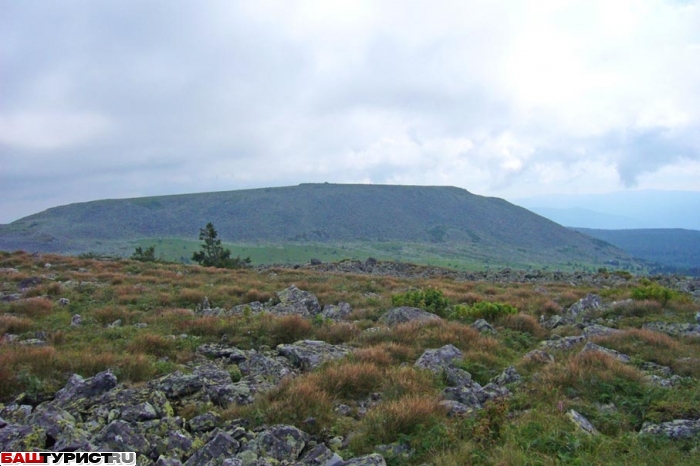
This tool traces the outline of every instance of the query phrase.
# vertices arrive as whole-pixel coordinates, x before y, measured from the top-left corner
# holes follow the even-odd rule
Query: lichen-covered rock
[[[341,321],[345,319],[352,312],[352,308],[350,304],[345,302],[339,302],[338,305],[325,305],[321,313],[322,317],[325,319],[329,319],[335,321]]]
[[[547,364],[554,363],[555,359],[553,355],[544,351],[536,349],[526,353],[523,357],[523,359],[535,362],[543,363]]]
[[[291,345],[286,345],[282,344],[277,346],[278,353],[289,360],[294,365],[303,371],[310,371],[329,361],[345,357],[351,353],[351,349],[345,346],[339,345],[332,345],[322,341],[311,340],[298,341]]]
[[[667,378],[673,375],[673,371],[670,367],[661,365],[653,362],[644,361],[639,364],[639,368],[641,371],[654,373],[663,377]]]
[[[74,374],[70,377],[65,387],[56,393],[55,400],[57,403],[80,399],[97,397],[117,386],[117,381],[116,376],[109,371],[103,371],[90,378],[84,380],[80,375]]]
[[[240,446],[239,442],[232,438],[228,433],[219,431],[214,433],[209,441],[200,449],[193,454],[185,463],[186,466],[211,465],[222,465],[226,459],[233,459]]]
[[[178,459],[167,456],[160,456],[156,461],[153,466],[182,466],[182,462]]]
[[[188,424],[190,431],[197,433],[206,432],[212,431],[217,425],[221,417],[217,414],[212,412],[207,412],[191,419]]]
[[[209,343],[201,345],[197,348],[196,352],[205,356],[216,359],[223,358],[227,358],[231,362],[236,364],[246,360],[247,358],[246,352],[235,347],[217,343]]]
[[[275,425],[263,431],[252,441],[247,444],[245,448],[256,452],[259,457],[269,457],[279,461],[296,461],[309,440],[309,435],[293,426],[285,425]]]
[[[496,334],[497,332],[493,326],[483,319],[478,319],[469,326],[474,329],[481,333]]]
[[[186,431],[180,430],[175,430],[154,437],[146,436],[153,447],[152,452],[152,456],[163,457],[170,457],[179,461],[182,458],[189,457],[195,453],[193,449],[194,443],[192,438]]]
[[[502,398],[510,397],[511,393],[506,387],[498,385],[494,383],[488,383],[482,387],[481,392],[477,392],[477,396],[479,396],[482,403],[491,400]]]
[[[179,371],[172,373],[157,380],[154,385],[170,399],[175,400],[203,391],[205,396],[208,396],[218,400],[217,404],[223,405],[225,400],[221,400],[222,394],[222,386],[228,385],[232,385],[232,381],[230,373],[222,368],[212,364],[203,364],[194,368],[192,374],[184,374]]]
[[[44,449],[46,444],[46,433],[41,427],[24,425],[9,424],[0,430],[0,451],[34,451],[38,449]]]
[[[597,324],[593,324],[585,327],[582,333],[587,337],[585,338],[590,338],[594,336],[606,336],[616,334],[621,332],[620,330],[612,328]]]
[[[650,322],[643,324],[642,328],[653,331],[667,334],[671,336],[700,336],[700,325],[689,323],[678,323],[656,322]]]
[[[258,301],[254,301],[246,304],[237,305],[232,308],[228,313],[230,315],[245,315],[249,313],[252,314],[257,314],[269,310],[268,306]]]
[[[20,345],[25,346],[44,346],[46,345],[46,341],[41,339],[35,338],[29,338],[31,339],[22,340],[18,342]]]
[[[470,373],[458,367],[448,366],[443,371],[443,375],[445,382],[448,386],[456,387],[465,386],[471,386],[473,383],[472,377]]]
[[[55,439],[59,438],[63,430],[75,425],[76,421],[75,417],[68,412],[61,408],[48,403],[44,403],[38,407],[27,419],[26,424],[40,427],[44,430],[48,437]]]
[[[504,386],[508,384],[517,383],[521,381],[521,377],[518,373],[514,366],[509,366],[500,374],[492,379],[491,382],[499,386]]]
[[[308,292],[301,290],[294,285],[292,285],[286,289],[276,293],[280,302],[271,308],[270,312],[279,315],[287,315],[296,314],[308,318],[312,318],[321,312],[321,307],[316,296]]]
[[[662,388],[671,388],[679,385],[683,382],[684,378],[678,375],[673,375],[668,378],[661,377],[654,374],[649,375],[645,376],[645,380],[649,383],[655,386]]]
[[[378,445],[374,447],[375,452],[381,454],[384,459],[396,462],[404,462],[411,458],[416,453],[408,445],[398,442],[394,442],[390,444]]]
[[[628,364],[631,362],[631,358],[627,355],[612,349],[606,348],[588,341],[579,354],[585,354],[591,352],[597,352],[606,354],[618,360],[623,363]]]
[[[593,294],[589,294],[578,301],[571,306],[567,311],[568,315],[574,318],[582,317],[591,311],[600,310],[603,306],[602,298],[600,296]]]
[[[105,451],[131,452],[135,452],[146,455],[150,452],[151,446],[143,435],[135,431],[133,427],[127,422],[121,420],[117,420],[110,423],[101,430],[93,439],[94,444]]]
[[[442,319],[436,315],[418,308],[408,307],[397,307],[389,310],[380,317],[379,322],[383,323],[390,326],[394,326],[398,324],[414,321],[437,321]]]
[[[2,408],[0,411],[0,416],[11,423],[26,424],[26,420],[31,414],[33,409],[31,405],[25,404],[21,404],[15,401]]]
[[[244,381],[249,382],[256,386],[263,386],[277,385],[284,379],[288,377],[295,377],[297,374],[293,367],[291,362],[286,358],[281,356],[268,356],[261,353],[251,352],[247,360],[239,364],[239,368],[245,376]]]
[[[593,435],[598,435],[599,433],[591,423],[582,415],[576,411],[572,409],[567,412],[566,416],[582,431],[588,434]]]
[[[447,410],[447,415],[451,417],[465,416],[474,412],[474,409],[464,404],[454,400],[443,400],[438,403]]]
[[[665,422],[660,424],[644,423],[639,433],[641,435],[664,436],[673,439],[692,438],[700,433],[700,419],[690,420],[679,419],[668,422]]]
[[[132,423],[148,421],[172,415],[173,409],[164,393],[156,389],[147,387],[131,388],[118,387],[98,397],[93,399],[87,404],[72,405],[75,412],[80,413],[82,417],[94,421],[96,425],[103,426],[112,421],[119,419]]]
[[[343,459],[336,453],[331,450],[323,444],[318,444],[300,459],[300,464],[307,466],[339,466],[343,463]]]
[[[574,322],[574,320],[570,318],[559,315],[554,315],[547,320],[542,322],[543,327],[549,329],[553,329],[557,327],[569,324]]]
[[[587,339],[584,335],[564,337],[563,338],[556,335],[551,339],[540,342],[540,347],[547,349],[554,350],[564,350],[569,349],[585,341]]]
[[[359,457],[348,460],[341,464],[341,466],[386,466],[385,460],[380,454],[376,453],[372,453],[372,454]]]
[[[442,397],[446,400],[456,401],[470,409],[480,409],[483,407],[479,394],[482,390],[476,382],[474,387],[448,387],[442,391]]]
[[[462,351],[450,344],[449,344],[437,349],[431,349],[425,350],[423,354],[418,359],[415,364],[415,366],[423,369],[429,370],[435,373],[440,373],[447,367],[451,366],[454,360],[462,358]]]

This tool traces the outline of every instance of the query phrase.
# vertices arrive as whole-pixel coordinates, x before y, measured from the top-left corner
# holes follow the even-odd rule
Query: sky
[[[587,194],[647,189],[700,191],[700,1],[555,0],[521,1],[475,0],[443,1],[383,0],[318,1],[146,0],[0,0],[0,224],[55,206],[91,200],[295,185],[304,182],[355,183],[458,186],[477,194],[513,199],[542,195]]]

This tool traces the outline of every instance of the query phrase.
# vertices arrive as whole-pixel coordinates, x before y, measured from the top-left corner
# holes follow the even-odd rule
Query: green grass
[[[357,260],[364,261],[371,257],[384,261],[395,261],[467,271],[479,271],[509,267],[521,270],[549,268],[566,272],[575,271],[596,271],[601,264],[590,262],[566,262],[553,265],[544,258],[541,262],[528,261],[528,254],[512,254],[496,248],[447,244],[435,245],[416,243],[393,243],[354,242],[348,243],[329,244],[325,243],[266,245],[223,243],[224,247],[231,250],[232,257],[250,257],[253,265],[289,264],[306,264],[312,259],[318,259],[324,262],[336,262],[344,260]],[[174,262],[191,263],[192,254],[200,249],[200,241],[174,238],[153,238],[140,240],[126,244],[116,242],[108,249],[114,254],[124,257],[130,256],[137,247],[147,248],[154,245],[156,257],[162,260]]]
[[[319,437],[349,435],[349,447],[341,452],[344,458],[373,451],[376,444],[402,442],[415,451],[411,458],[388,458],[389,465],[544,464],[697,464],[700,460],[697,439],[674,441],[638,437],[641,423],[700,417],[700,372],[691,358],[700,358],[698,339],[677,339],[639,328],[643,320],[693,319],[697,306],[684,300],[639,301],[619,310],[621,333],[594,339],[598,344],[629,354],[635,363],[627,365],[598,354],[578,355],[579,348],[554,352],[555,363],[527,362],[522,356],[554,333],[537,324],[543,308],[554,314],[589,292],[601,292],[592,285],[572,286],[566,283],[529,284],[459,281],[449,278],[406,278],[345,274],[323,274],[306,269],[276,268],[265,274],[253,269],[228,270],[173,263],[95,260],[61,256],[0,253],[0,268],[15,267],[17,272],[0,272],[0,292],[24,294],[21,302],[0,302],[0,333],[15,333],[22,339],[33,337],[35,331],[47,331],[48,346],[35,348],[0,344],[0,402],[7,403],[22,392],[30,396],[58,391],[73,371],[87,377],[110,367],[122,383],[138,384],[177,370],[190,370],[197,346],[221,341],[223,335],[237,348],[257,350],[303,339],[318,339],[355,348],[354,354],[296,378],[257,398],[251,405],[214,408],[194,404],[178,407],[178,414],[187,418],[213,408],[226,421],[244,417],[254,426],[287,422]],[[511,387],[513,396],[466,417],[448,417],[438,403],[446,381],[442,376],[414,368],[414,362],[426,350],[449,344],[457,345],[464,357],[455,364],[471,373],[475,381],[484,384],[512,364],[522,376],[522,384]],[[382,326],[377,318],[392,305],[392,296],[409,296],[412,290],[433,290],[451,303],[493,302],[516,307],[520,313],[492,316],[497,335],[482,335],[461,321],[410,323],[368,332],[363,330]],[[355,310],[347,323],[316,322],[295,316],[246,315],[231,317],[203,317],[192,310],[206,295],[213,306],[226,308],[253,301],[266,301],[291,284],[316,295],[322,305],[348,301]],[[675,389],[660,389],[646,383],[637,363],[643,360],[671,366],[678,374],[690,377]],[[573,408],[588,418],[603,435],[592,438],[578,431],[563,413]],[[618,288],[606,290],[606,301],[629,298],[636,288],[650,283],[633,276]],[[322,260],[335,249],[306,245],[294,250],[297,258],[309,254]],[[184,250],[190,242],[165,241],[142,245]],[[22,292],[19,284],[32,277],[43,277],[41,283]],[[339,402],[350,406],[352,416],[341,416],[333,409]],[[72,314],[81,314],[84,324],[78,328],[69,325]],[[232,254],[253,257],[253,247],[243,246]],[[580,328],[556,328],[556,334],[580,333]],[[266,248],[256,248],[262,257],[275,258]],[[71,300],[66,307],[56,303],[60,296]],[[418,296],[417,305],[429,305],[424,296]],[[242,376],[235,366],[230,369],[235,379]],[[365,403],[375,393],[381,394],[374,403]],[[122,327],[106,327],[121,318]],[[317,421],[313,425],[303,422],[311,416]],[[365,417],[358,415],[361,407],[368,409]],[[618,317],[606,311],[604,318]]]

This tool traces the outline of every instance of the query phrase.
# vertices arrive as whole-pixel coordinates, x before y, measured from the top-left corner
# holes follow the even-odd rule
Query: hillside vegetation
[[[664,273],[685,273],[700,277],[700,231],[680,229],[643,229],[621,230],[607,230],[576,228],[575,230],[590,236],[607,242],[614,245],[635,257],[654,263],[651,269],[656,272]]]
[[[224,243],[245,246],[314,245],[333,246],[350,245],[355,250],[371,248],[371,254],[384,249],[415,245],[420,251],[413,260],[427,254],[432,257],[469,259],[483,264],[485,258],[493,264],[518,266],[579,263],[631,265],[626,254],[609,244],[572,231],[501,199],[478,196],[458,188],[434,187],[313,184],[290,187],[88,202],[53,208],[0,227],[0,250],[67,253],[96,252],[129,255],[135,244],[146,239],[194,240],[202,226],[211,221],[215,225]]]
[[[0,447],[3,451],[44,449],[55,450],[70,445],[139,452],[141,464],[197,464],[234,460],[312,464],[312,457],[342,457],[341,465],[588,464],[699,464],[700,326],[696,324],[700,281],[667,277],[651,279],[620,272],[594,274],[514,273],[475,274],[476,280],[451,272],[426,278],[417,266],[412,276],[375,275],[370,270],[407,270],[404,266],[367,261],[362,273],[340,273],[343,264],[322,271],[311,268],[222,269],[153,262],[101,261],[62,256],[0,253]]]

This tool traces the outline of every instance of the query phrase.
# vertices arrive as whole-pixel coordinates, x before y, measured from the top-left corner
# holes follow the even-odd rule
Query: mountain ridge
[[[89,244],[94,251],[103,243],[165,237],[194,239],[204,224],[212,222],[225,242],[252,244],[383,242],[417,243],[435,245],[459,245],[477,250],[502,251],[505,256],[511,253],[547,263],[577,260],[596,262],[625,259],[626,255],[613,246],[571,230],[502,199],[477,195],[457,187],[338,184],[307,184],[295,186],[94,201],[55,207],[0,227],[0,249],[20,249],[50,252],[82,252]]]

